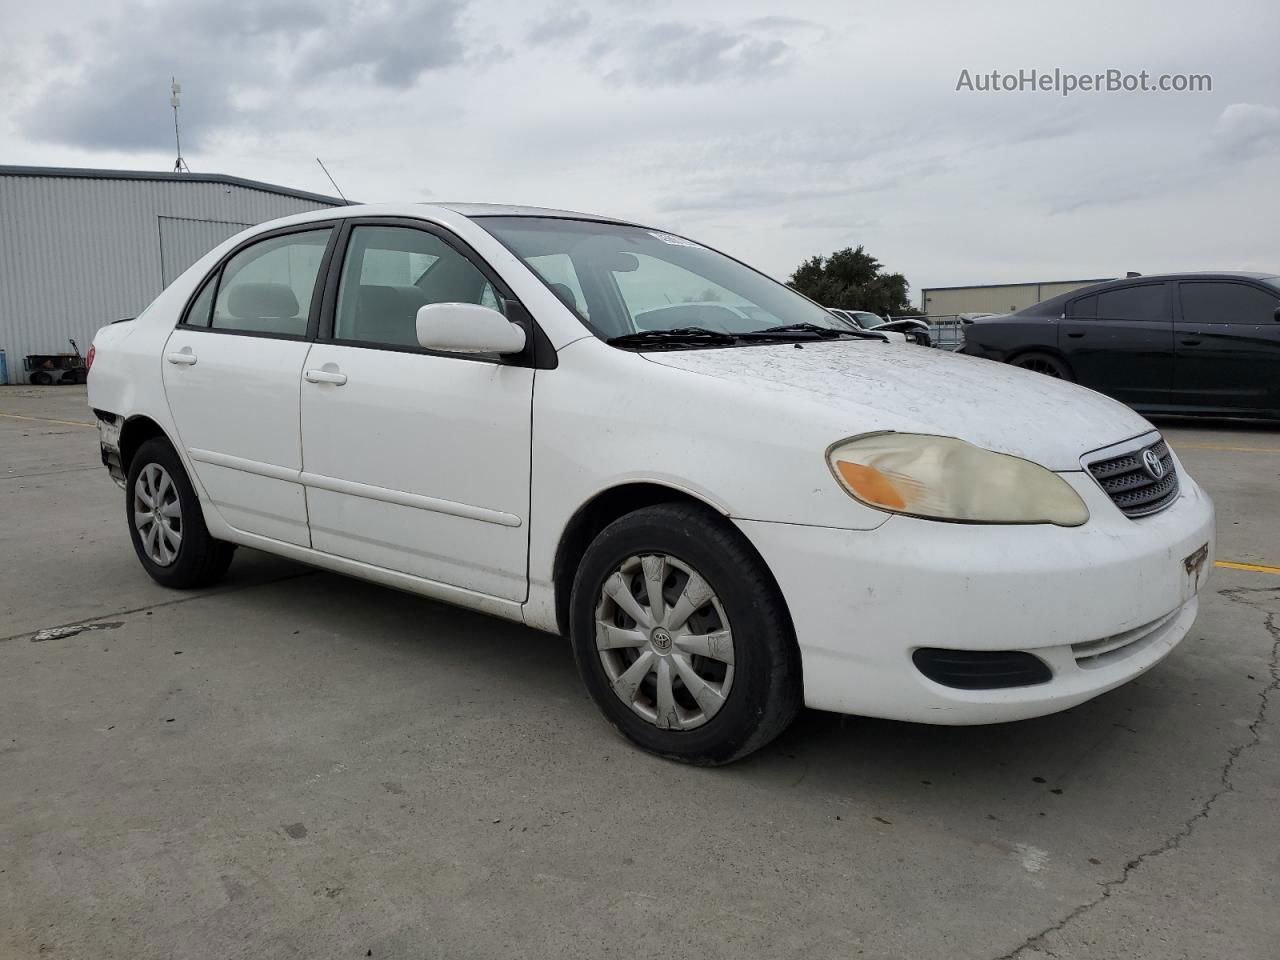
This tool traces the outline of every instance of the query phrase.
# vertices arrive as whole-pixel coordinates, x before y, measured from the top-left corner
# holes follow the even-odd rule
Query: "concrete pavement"
[[[82,388],[0,388],[0,908],[0,957],[142,958],[631,956],[945,958],[1275,958],[1280,937],[1280,758],[1276,752],[1280,575],[1217,569],[1194,632],[1165,663],[1132,684],[1063,715],[987,728],[939,728],[808,713],[776,744],[729,769],[690,769],[646,756],[615,737],[586,697],[561,639],[241,549],[224,584],[199,594],[173,593],[151,583],[134,558],[124,525],[122,495],[100,466]],[[1160,426],[1220,507],[1219,559],[1280,567],[1280,429],[1172,423]],[[94,629],[33,641],[42,629],[83,621]]]

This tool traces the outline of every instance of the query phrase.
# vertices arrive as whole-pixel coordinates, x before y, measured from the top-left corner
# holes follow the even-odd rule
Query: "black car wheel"
[[[139,559],[146,572],[158,583],[171,588],[186,589],[212,585],[225,574],[235,548],[232,544],[212,538],[205,525],[199,500],[178,455],[166,439],[154,438],[143,443],[133,457],[128,469],[126,508],[130,534]]]
[[[1014,366],[1058,379],[1069,381],[1075,380],[1070,370],[1064,362],[1049,354],[1043,353],[1025,353],[1009,361]]]
[[[641,509],[610,524],[593,541],[578,567],[570,602],[570,635],[580,673],[596,705],[622,734],[642,748],[673,759],[700,764],[725,764],[762,747],[785,729],[802,704],[799,656],[789,616],[776,584],[751,546],[737,530],[708,509],[686,504],[664,504]]]

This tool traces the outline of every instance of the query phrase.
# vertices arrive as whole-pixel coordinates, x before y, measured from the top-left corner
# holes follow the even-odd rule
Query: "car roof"
[[[1277,275],[1273,272],[1241,271],[1191,271],[1185,272],[1141,275],[1133,277],[1118,278],[1096,286],[1108,285],[1126,281],[1139,283],[1146,280],[1169,280],[1215,278],[1244,279],[1270,279]]]
[[[435,202],[430,205],[444,208],[468,218],[500,216],[507,217],[534,217],[585,220],[636,226],[641,225],[621,218],[560,209],[525,205],[460,202]]]
[[[1037,316],[1054,314],[1070,300],[1096,293],[1110,288],[1154,282],[1213,279],[1224,280],[1266,280],[1277,279],[1277,274],[1252,271],[1192,271],[1187,272],[1139,275],[1109,280],[1068,291],[1024,308],[1009,315]]]

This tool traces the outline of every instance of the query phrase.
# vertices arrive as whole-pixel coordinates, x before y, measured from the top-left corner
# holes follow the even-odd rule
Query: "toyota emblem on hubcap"
[[[661,627],[653,631],[651,638],[654,647],[658,652],[663,653],[670,651],[672,644],[672,638],[669,632]]]
[[[1149,449],[1143,452],[1142,459],[1146,471],[1153,479],[1158,480],[1164,476],[1165,472],[1165,468],[1160,459],[1153,450]]]

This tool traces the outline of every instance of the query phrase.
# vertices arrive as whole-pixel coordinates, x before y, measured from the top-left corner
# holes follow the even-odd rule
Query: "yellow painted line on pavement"
[[[45,422],[90,427],[94,427],[97,425],[91,422],[69,420],[41,417],[33,417],[4,413],[0,413],[0,417],[19,420],[37,422]]]
[[[1275,566],[1224,561],[1216,561],[1215,566],[1223,568],[1233,569],[1277,575],[1280,575],[1280,566]]]
[[[1280,454],[1280,448],[1259,448],[1219,445],[1204,444],[1173,443],[1174,450],[1186,449],[1209,450],[1235,452],[1250,452]]]

